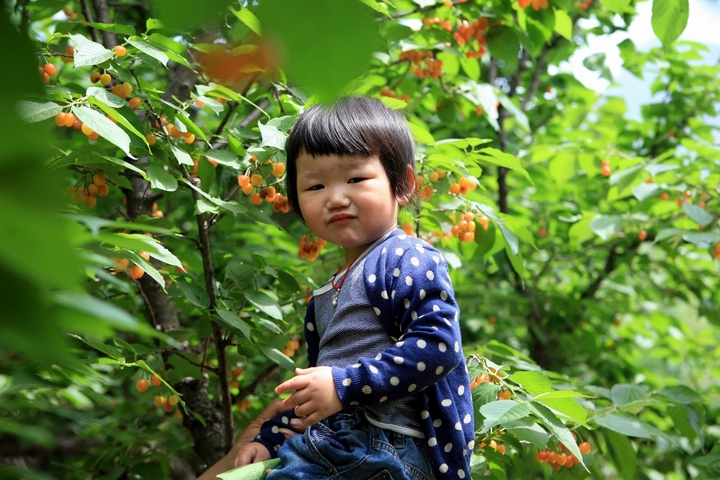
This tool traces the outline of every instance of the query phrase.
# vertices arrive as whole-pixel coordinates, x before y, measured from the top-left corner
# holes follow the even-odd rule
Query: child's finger
[[[275,392],[277,394],[287,393],[303,388],[307,387],[307,380],[302,377],[296,376],[284,382],[276,387]]]

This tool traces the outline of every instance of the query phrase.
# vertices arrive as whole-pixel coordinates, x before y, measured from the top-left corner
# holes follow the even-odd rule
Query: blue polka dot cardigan
[[[424,403],[421,412],[421,423],[437,478],[445,479],[470,478],[469,463],[474,444],[474,421],[469,378],[462,348],[457,306],[449,278],[447,264],[436,249],[420,239],[406,235],[402,230],[394,230],[368,253],[363,272],[368,298],[375,312],[395,344],[373,358],[360,358],[356,364],[344,368],[332,367],[336,389],[344,408],[376,404],[401,398],[411,394],[424,393]],[[266,422],[256,440],[265,445],[274,457],[284,439],[278,428],[287,428],[293,413],[289,410]],[[310,366],[316,366],[319,339],[314,322],[314,310],[312,300],[306,312],[305,331]]]

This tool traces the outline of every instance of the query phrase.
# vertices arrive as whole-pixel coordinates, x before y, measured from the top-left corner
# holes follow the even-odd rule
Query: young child
[[[377,100],[350,96],[328,106],[312,106],[298,119],[287,140],[287,191],[290,204],[315,235],[344,248],[345,264],[324,286],[315,291],[306,313],[305,331],[310,369],[297,369],[296,376],[275,388],[277,394],[293,392],[283,403],[289,410],[266,422],[257,438],[238,452],[237,463],[243,465],[279,457],[282,463],[268,474],[267,480],[294,479],[470,479],[469,461],[474,445],[474,422],[469,378],[461,345],[459,314],[446,264],[440,253],[429,244],[396,228],[399,208],[413,201],[415,189],[414,142],[402,116]],[[293,418],[299,418],[307,428],[304,433],[284,438]]]

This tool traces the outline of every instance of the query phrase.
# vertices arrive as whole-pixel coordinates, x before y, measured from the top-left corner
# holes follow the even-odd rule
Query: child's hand
[[[312,425],[329,416],[342,410],[343,406],[336,391],[331,367],[315,367],[306,369],[296,369],[296,376],[276,387],[275,393],[280,394],[295,391],[292,395],[283,401],[283,406],[287,408],[294,408],[296,415],[300,416],[304,425]]]
[[[250,442],[242,447],[238,452],[234,463],[234,467],[238,467],[253,463],[261,462],[272,458],[266,447],[259,443],[255,442]]]

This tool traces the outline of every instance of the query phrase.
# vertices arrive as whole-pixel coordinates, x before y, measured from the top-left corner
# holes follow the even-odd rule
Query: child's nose
[[[328,189],[327,208],[330,209],[334,209],[344,207],[349,205],[349,199],[343,187],[333,187]]]

